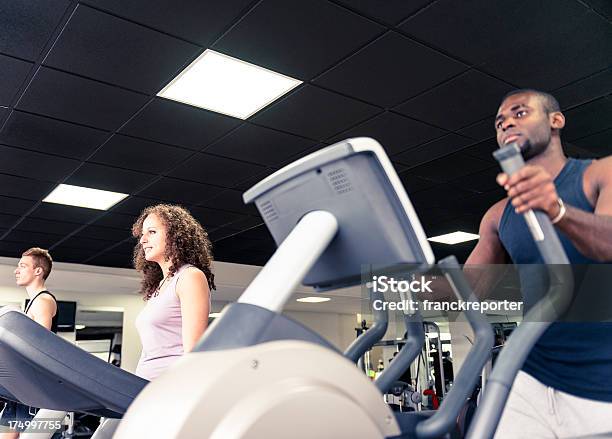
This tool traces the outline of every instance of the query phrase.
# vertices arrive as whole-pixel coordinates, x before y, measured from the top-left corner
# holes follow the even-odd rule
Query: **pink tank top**
[[[176,293],[176,284],[183,271],[192,265],[184,265],[168,280],[158,295],[150,298],[136,320],[136,326],[139,333],[142,345],[142,353],[135,374],[148,380],[152,380],[158,376],[175,361],[183,355],[182,326],[182,318],[180,301]]]

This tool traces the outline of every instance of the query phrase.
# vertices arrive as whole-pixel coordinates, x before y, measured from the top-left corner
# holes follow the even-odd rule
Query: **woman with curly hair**
[[[154,379],[183,354],[191,351],[207,327],[210,308],[210,291],[215,289],[214,276],[211,271],[212,255],[212,246],[206,231],[183,207],[173,205],[162,204],[145,208],[133,226],[132,235],[140,240],[134,250],[134,264],[136,269],[144,274],[141,291],[147,303],[135,322],[144,348],[135,374],[149,380]]]

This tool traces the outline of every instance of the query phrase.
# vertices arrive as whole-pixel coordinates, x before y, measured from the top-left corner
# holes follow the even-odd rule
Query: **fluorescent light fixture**
[[[209,313],[209,317],[212,318],[216,318],[220,316],[222,314],[219,312],[212,312],[214,313]]]
[[[306,297],[297,299],[298,302],[309,303],[317,303],[326,302],[331,300],[330,298],[324,297],[310,296],[312,297]]]
[[[479,235],[460,231],[454,232],[429,238],[427,239],[430,241],[452,245],[473,240],[479,239]]]
[[[114,205],[128,196],[128,194],[107,191],[83,187],[64,184],[59,184],[42,202],[54,203],[101,210],[107,210]]]
[[[86,328],[86,326],[81,324],[76,324],[75,326],[75,330],[82,330]]]
[[[242,119],[246,119],[303,82],[298,80],[211,50],[206,50],[166,86],[159,92],[158,96]]]

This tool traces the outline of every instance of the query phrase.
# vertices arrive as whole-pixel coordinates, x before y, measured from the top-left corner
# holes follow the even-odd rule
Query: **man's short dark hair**
[[[43,272],[43,279],[46,280],[51,272],[53,262],[50,253],[45,249],[35,247],[29,249],[22,253],[22,256],[29,256],[33,258],[34,262],[34,268],[38,267],[42,268]]]
[[[501,102],[503,102],[508,98],[514,95],[521,94],[530,94],[535,95],[539,98],[542,103],[544,110],[549,114],[553,112],[561,112],[560,106],[556,98],[550,94],[542,91],[533,89],[526,88],[524,89],[517,89],[512,91],[508,93],[502,98]]]

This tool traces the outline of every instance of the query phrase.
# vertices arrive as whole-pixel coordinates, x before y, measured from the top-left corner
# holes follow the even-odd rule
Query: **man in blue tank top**
[[[480,225],[480,239],[465,264],[539,264],[543,263],[521,215],[529,209],[538,209],[547,213],[555,227],[572,264],[612,263],[612,156],[597,161],[568,159],[563,152],[560,134],[566,122],[555,97],[529,88],[508,93],[501,102],[495,121],[498,145],[503,146],[514,142],[518,144],[526,161],[526,166],[510,178],[505,174],[500,174],[496,181],[507,190],[508,197],[494,204],[485,214]],[[612,432],[612,324],[596,322],[558,323],[552,324],[533,349],[516,379],[495,438],[549,438],[587,436]],[[533,278],[521,275],[521,286],[526,305],[537,300],[529,294],[534,292]],[[603,287],[601,294],[611,294],[611,289]]]

